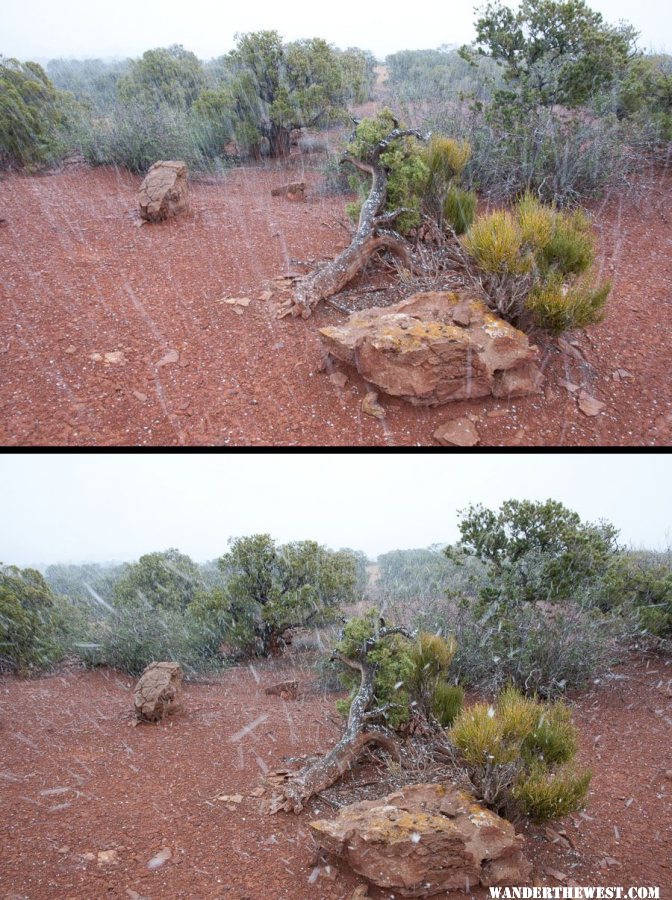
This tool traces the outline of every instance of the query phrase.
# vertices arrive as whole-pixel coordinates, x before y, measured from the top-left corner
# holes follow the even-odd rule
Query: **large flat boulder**
[[[511,824],[480,805],[467,793],[450,784],[415,784],[378,800],[360,802],[342,808],[334,819],[313,821],[310,825],[312,833],[320,846],[345,860],[353,870],[378,886],[409,897],[427,897],[449,890],[468,891],[477,885],[526,884],[532,867],[522,854],[524,838],[516,834]]]
[[[174,662],[166,661],[152,663],[146,667],[135,688],[134,697],[135,711],[137,720],[141,722],[156,722],[178,709],[181,703],[183,673],[179,664]]]
[[[187,174],[187,165],[181,161],[157,161],[151,167],[142,183],[139,193],[139,204],[140,216],[144,219],[151,222],[159,222],[188,210],[189,204]]]
[[[332,356],[356,368],[362,377],[388,394],[400,397],[416,405],[437,405],[453,401],[493,396],[505,398],[539,392],[543,378],[537,366],[538,351],[525,334],[491,313],[483,302],[451,292],[427,292],[414,295],[391,307],[369,309],[351,314],[345,324],[319,329],[323,342]]]

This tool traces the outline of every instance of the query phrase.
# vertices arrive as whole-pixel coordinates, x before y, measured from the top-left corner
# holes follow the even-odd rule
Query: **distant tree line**
[[[141,172],[158,158],[182,158],[195,168],[222,165],[228,154],[281,157],[289,153],[292,129],[321,128],[347,116],[347,107],[369,99],[374,79],[374,56],[355,47],[342,51],[317,38],[286,43],[276,31],[262,31],[239,36],[236,49],[206,64],[179,45],[149,50],[140,58],[106,64],[100,60],[52,60],[45,71],[38,65],[0,57],[0,88],[4,94],[0,117],[0,160],[4,166],[42,167],[53,163],[68,153],[82,152],[91,163],[113,163]]]

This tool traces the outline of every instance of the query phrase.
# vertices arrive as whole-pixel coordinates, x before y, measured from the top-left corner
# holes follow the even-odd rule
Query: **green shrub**
[[[463,241],[464,247],[484,272],[495,275],[518,275],[527,274],[532,267],[532,259],[524,250],[522,235],[513,215],[507,211],[497,210],[475,220]]]
[[[603,577],[591,593],[591,601],[604,611],[613,611],[617,613],[622,610],[629,614],[633,611],[641,627],[654,636],[666,638],[672,636],[672,567],[668,553],[626,551],[621,553],[612,560]]]
[[[477,198],[475,193],[452,185],[447,192],[443,207],[443,219],[454,230],[457,235],[462,235],[470,228],[474,220]]]
[[[600,322],[604,317],[604,309],[611,287],[610,281],[594,290],[584,281],[576,282],[570,286],[565,285],[559,273],[554,272],[549,275],[544,283],[534,287],[526,298],[525,310],[531,315],[534,325],[556,337],[566,331],[584,327]]]
[[[25,675],[33,668],[46,668],[63,654],[62,647],[58,639],[59,628],[56,619],[55,598],[41,574],[33,569],[22,569],[12,566],[0,565],[0,671],[14,671]]]
[[[139,675],[151,662],[168,660],[180,663],[187,675],[218,667],[221,663],[213,647],[206,628],[187,613],[169,609],[155,609],[144,602],[117,609],[112,616],[97,625],[92,637],[99,647],[82,650],[82,658],[89,664],[110,666],[134,676]]]
[[[0,92],[2,99],[0,106],[0,166],[14,165],[36,168],[54,163],[68,153],[67,135],[68,123],[76,108],[73,97],[56,90],[41,66],[33,62],[22,63],[15,59],[8,59],[0,56]]]
[[[516,326],[524,328],[535,327],[555,335],[601,321],[611,285],[607,283],[595,288],[591,286],[588,271],[594,260],[594,240],[588,220],[582,212],[568,213],[544,206],[528,192],[519,199],[511,212],[498,210],[476,219],[461,242],[480,270],[482,288],[492,309]]]
[[[462,687],[458,685],[451,685],[444,682],[439,682],[436,686],[432,698],[432,705],[431,710],[432,714],[438,723],[443,727],[449,727],[453,722],[463,707],[464,695],[464,691]]]
[[[456,649],[453,638],[445,639],[437,635],[423,633],[413,642],[400,635],[391,635],[380,641],[367,655],[367,663],[375,667],[374,688],[374,702],[376,707],[385,709],[384,719],[391,728],[400,728],[408,723],[413,714],[422,714],[428,719],[432,713],[439,720],[450,721],[461,702],[461,689],[449,687],[445,682],[447,671]],[[336,649],[343,658],[357,658],[365,642],[378,633],[378,610],[373,609],[361,617],[353,617],[346,624]],[[344,668],[342,680],[350,691],[348,698],[337,702],[337,710],[346,716],[361,684],[359,675],[349,668]]]
[[[434,610],[433,624],[455,635],[458,647],[450,672],[462,684],[490,692],[501,690],[508,683],[513,683],[522,691],[551,698],[563,694],[569,690],[583,687],[595,676],[604,672],[620,657],[619,645],[626,642],[637,630],[637,623],[629,616],[618,613],[606,614],[594,609],[585,609],[575,604],[566,604],[549,609],[545,604],[494,601],[487,603],[466,599],[461,602],[445,601],[442,608]]]
[[[568,710],[562,703],[553,705],[522,696],[511,687],[502,692],[494,707],[481,702],[459,713],[448,734],[459,761],[464,767],[478,799],[499,813],[515,821],[523,816],[538,820],[560,818],[583,807],[591,777],[591,772],[578,773],[570,766],[576,752],[576,730]]]

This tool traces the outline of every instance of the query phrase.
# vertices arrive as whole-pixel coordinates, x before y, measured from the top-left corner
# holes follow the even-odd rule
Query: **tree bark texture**
[[[278,314],[280,318],[290,314],[307,319],[319,302],[337,293],[360,272],[374,253],[381,249],[387,249],[399,258],[406,268],[413,269],[409,252],[401,236],[387,227],[403,212],[403,208],[386,213],[382,212],[387,200],[387,172],[380,162],[380,157],[394,141],[407,136],[413,136],[421,140],[426,140],[417,130],[396,128],[374,147],[369,161],[364,162],[349,156],[344,156],[341,162],[347,162],[372,177],[370,192],[361,209],[357,231],[349,246],[327,265],[298,281],[294,297],[282,306]]]
[[[368,727],[368,723],[376,717],[377,710],[370,710],[374,695],[375,666],[368,661],[368,654],[383,639],[392,634],[401,634],[410,639],[414,636],[402,628],[381,628],[377,635],[366,642],[354,660],[340,655],[333,656],[360,673],[360,687],[352,702],[345,731],[338,743],[321,759],[305,767],[284,785],[279,796],[274,797],[271,804],[271,812],[283,811],[299,813],[311,797],[335,783],[358,759],[366,746],[375,742],[395,759],[399,760],[399,752],[393,734],[382,727]]]

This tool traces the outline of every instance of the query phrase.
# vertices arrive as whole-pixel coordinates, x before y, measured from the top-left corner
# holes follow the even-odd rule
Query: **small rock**
[[[555,881],[564,882],[567,878],[566,874],[554,869],[549,868],[545,870],[545,874],[554,879]]]
[[[147,868],[152,870],[160,867],[172,857],[172,851],[168,848],[164,848],[147,862]]]
[[[606,404],[600,401],[583,391],[581,391],[579,395],[578,405],[580,410],[586,415],[591,417],[596,416],[605,408]]]
[[[564,387],[568,392],[572,393],[576,393],[579,389],[579,385],[566,380],[559,381],[560,386]]]
[[[89,358],[93,361],[102,361],[103,358],[101,354],[96,352],[92,352],[94,353],[91,353]]]
[[[368,885],[363,884],[359,884],[354,890],[349,897],[348,900],[365,900],[369,897],[368,890]]]
[[[130,899],[131,900],[143,900],[143,897],[136,891],[128,887],[125,892]]]
[[[669,780],[672,780],[672,769],[669,769],[665,771],[665,778]]]
[[[170,661],[152,663],[146,667],[140,679],[136,684],[134,698],[136,717],[138,721],[155,722],[162,719],[179,708],[181,702],[183,673],[179,664]]]
[[[343,389],[347,383],[348,379],[345,373],[336,371],[329,376],[329,381],[333,384],[338,388]]]
[[[585,362],[585,358],[581,350],[563,338],[559,338],[557,341],[557,346],[561,352],[574,358],[582,362]]]
[[[509,409],[492,409],[486,412],[486,418],[498,418],[503,417],[509,415]]]
[[[82,858],[87,861],[92,861],[96,859],[96,855],[94,853],[90,852],[84,852],[86,853],[82,854]]]
[[[265,794],[266,790],[264,787],[260,786],[250,791],[250,796],[258,798],[261,797]]]
[[[221,794],[215,797],[216,800],[228,803],[239,804],[243,802],[243,797],[241,794],[229,795],[225,794]]]
[[[629,379],[633,377],[631,373],[626,370],[622,369],[616,369],[612,374],[612,381],[618,382]]]
[[[75,346],[71,345],[65,350],[66,355],[67,354],[73,354],[77,351],[76,350]]]
[[[133,395],[141,402],[146,402],[148,398],[146,394],[142,392],[133,390]]]
[[[380,419],[385,418],[385,410],[378,402],[378,396],[376,392],[368,392],[361,402],[361,409],[364,414]]]
[[[161,359],[156,363],[157,369],[166,365],[177,363],[179,360],[179,351],[172,349],[167,351]]]
[[[468,418],[459,418],[445,423],[438,428],[434,433],[434,439],[442,445],[469,446],[475,446],[479,441],[479,435],[473,423]]]
[[[111,352],[106,352],[104,355],[104,359],[106,363],[116,365],[121,365],[126,362],[123,351],[113,351]]]
[[[265,290],[258,295],[257,299],[264,302],[269,301],[272,297],[274,293],[270,290]]]
[[[70,846],[64,845],[58,849],[58,853],[62,855],[68,854],[70,850]]]
[[[246,307],[250,304],[252,298],[242,297],[223,297],[220,302],[230,305]]]
[[[98,863],[101,865],[104,864],[116,864],[118,861],[118,852],[113,849],[111,850],[103,851],[99,851],[97,854]]]
[[[243,315],[244,313],[244,309],[239,306],[235,306],[234,308],[233,306],[233,311],[238,315]]]
[[[278,683],[277,683],[266,688],[264,692],[268,695],[280,696],[283,700],[296,699],[298,695],[298,690],[299,684],[298,680],[290,680]]]

